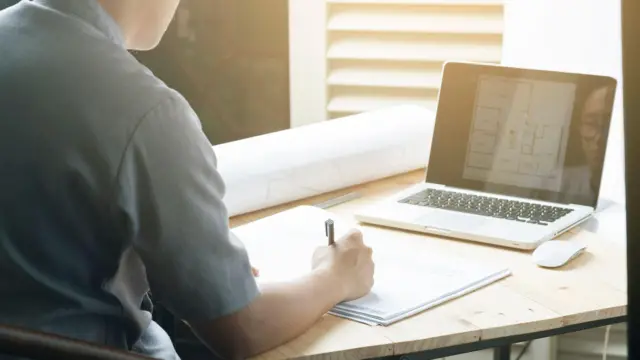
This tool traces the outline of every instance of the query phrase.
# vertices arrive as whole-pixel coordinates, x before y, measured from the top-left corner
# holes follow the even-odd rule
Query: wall
[[[289,52],[288,29],[288,0],[243,0],[183,0],[169,30],[158,48],[148,53],[139,53],[135,55],[162,79],[182,93],[192,105],[202,121],[204,130],[213,144],[217,144],[289,128]]]
[[[624,204],[624,160],[621,79],[622,70],[621,57],[620,2],[615,0],[513,0],[506,2],[505,15],[505,31],[503,49],[503,63],[508,65],[527,66],[548,69],[601,74],[611,76],[619,80],[618,90],[611,128],[601,196]]]

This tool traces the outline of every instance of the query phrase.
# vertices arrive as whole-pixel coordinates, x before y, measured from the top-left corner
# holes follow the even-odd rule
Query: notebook
[[[358,299],[338,304],[331,310],[331,314],[370,325],[389,325],[438,305],[489,285],[511,274],[509,268],[495,264],[476,263],[466,258],[456,258],[435,253],[418,253],[408,245],[394,239],[373,238],[367,237],[367,229],[363,229],[365,241],[373,250],[375,264],[374,287],[370,293]],[[356,223],[339,218],[326,210],[309,206],[300,206],[233,229],[234,234],[245,244],[252,265],[260,270],[259,282],[280,282],[294,279],[311,271],[311,257],[316,248],[328,244],[323,223],[330,218],[334,220],[336,239],[353,227],[357,227]]]

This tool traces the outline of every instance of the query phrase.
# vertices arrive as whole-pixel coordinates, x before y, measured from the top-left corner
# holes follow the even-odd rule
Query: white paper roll
[[[434,125],[434,113],[426,108],[412,105],[402,105],[272,133],[214,146],[214,150],[218,159],[218,169],[226,185],[225,203],[231,216],[258,210],[331,191],[425,167],[428,161]]]

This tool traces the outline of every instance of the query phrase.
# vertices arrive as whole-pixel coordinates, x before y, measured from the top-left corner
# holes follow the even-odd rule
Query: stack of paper
[[[488,285],[511,274],[509,268],[488,264],[475,264],[472,259],[462,259],[435,253],[419,253],[406,244],[401,244],[395,239],[371,241],[365,233],[365,242],[374,249],[375,273],[375,283],[371,292],[362,298],[338,304],[329,313],[372,325],[388,325],[415,314]],[[331,217],[335,222],[336,238],[348,231],[352,224],[335,218],[333,214],[317,208],[304,206],[292,209],[235,229],[236,235],[245,243],[252,265],[260,270],[260,282],[288,281],[311,271],[311,258],[314,250],[319,246],[325,246],[327,242],[324,230],[324,221]]]
[[[353,301],[338,304],[330,313],[373,325],[388,325],[480,288],[509,275],[510,271],[506,268],[481,266],[470,264],[466,261],[456,261],[450,258],[439,259],[432,255],[422,260],[418,258],[417,254],[391,259],[385,259],[385,255],[375,257],[376,265],[375,284],[371,293],[364,297]]]

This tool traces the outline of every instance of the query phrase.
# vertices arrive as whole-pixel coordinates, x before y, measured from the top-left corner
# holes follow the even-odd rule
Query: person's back
[[[94,16],[93,2],[65,10],[64,1],[35,3],[25,1],[0,13],[0,45],[3,49],[0,59],[0,246],[0,315],[1,322],[32,326],[91,341],[99,340],[120,347],[127,345],[124,330],[136,325],[123,315],[123,307],[114,278],[129,237],[124,216],[117,207],[117,171],[127,144],[140,117],[157,105],[163,85],[118,45],[121,36],[109,28],[111,20],[106,17],[87,22],[83,16]],[[148,288],[144,279],[128,279],[133,282],[139,281],[138,292],[134,294],[138,303]],[[138,311],[135,316],[146,316]],[[149,96],[136,96],[142,92]]]
[[[148,290],[178,317],[190,324],[207,345],[226,358],[244,356],[268,349],[304,331],[337,302],[365,294],[373,286],[371,252],[356,232],[329,248],[320,248],[310,274],[292,283],[258,289],[244,247],[229,231],[227,213],[222,201],[224,186],[216,168],[216,158],[196,116],[184,98],[158,80],[127,52],[127,48],[148,49],[156,45],[177,7],[178,0],[24,0],[0,13],[0,256],[0,323],[23,326],[114,347],[136,350],[158,358],[171,359],[177,357],[164,332],[151,320],[146,295]]]

